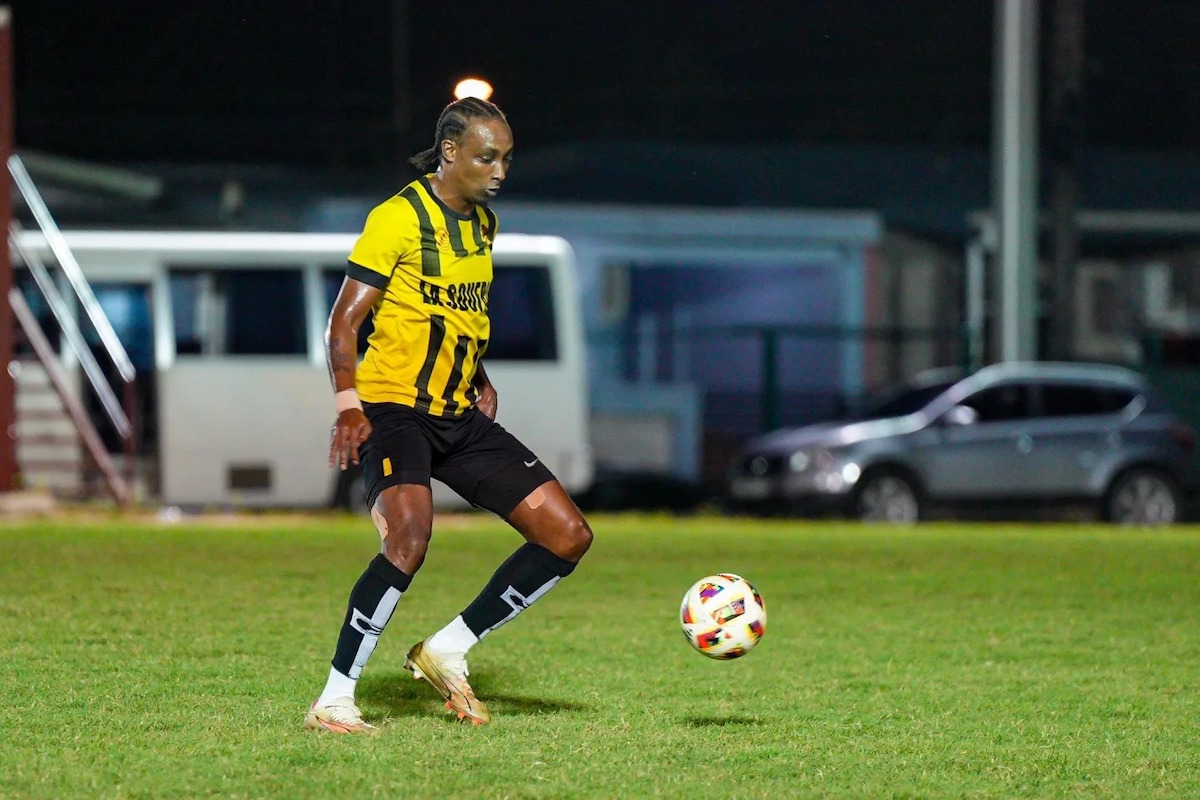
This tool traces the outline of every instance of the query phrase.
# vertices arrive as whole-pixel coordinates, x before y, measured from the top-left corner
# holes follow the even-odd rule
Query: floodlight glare
[[[465,78],[456,85],[454,91],[454,95],[456,99],[460,100],[467,97],[472,97],[484,100],[488,100],[492,94],[493,88],[487,81],[477,78]]]

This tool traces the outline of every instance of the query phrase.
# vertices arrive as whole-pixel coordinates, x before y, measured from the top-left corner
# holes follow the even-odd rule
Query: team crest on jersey
[[[439,227],[435,229],[434,235],[436,246],[441,250],[451,250],[450,236],[447,229]]]

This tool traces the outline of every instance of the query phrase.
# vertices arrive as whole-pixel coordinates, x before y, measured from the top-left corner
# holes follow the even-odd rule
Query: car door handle
[[[1018,451],[1024,454],[1028,454],[1033,448],[1033,442],[1032,437],[1027,434],[1022,434],[1017,438],[1016,445]]]

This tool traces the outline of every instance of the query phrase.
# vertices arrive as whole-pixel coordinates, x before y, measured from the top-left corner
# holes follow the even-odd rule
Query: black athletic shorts
[[[473,505],[489,510],[505,518],[536,488],[556,478],[541,460],[503,427],[473,407],[459,417],[436,417],[401,404],[363,402],[364,411],[373,429],[360,453],[369,509],[383,489],[400,484],[417,484],[429,486],[431,477],[440,480]]]

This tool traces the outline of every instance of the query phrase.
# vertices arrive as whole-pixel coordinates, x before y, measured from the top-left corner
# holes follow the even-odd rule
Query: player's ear
[[[446,163],[453,163],[457,153],[457,146],[453,139],[443,139],[440,145],[441,155]]]

